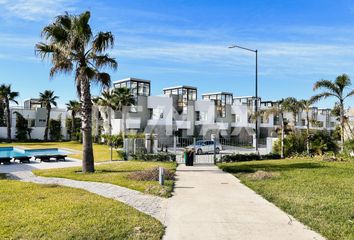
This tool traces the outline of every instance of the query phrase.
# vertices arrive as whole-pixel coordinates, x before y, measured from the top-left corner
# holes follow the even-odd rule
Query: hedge
[[[245,161],[262,160],[279,159],[282,157],[278,154],[275,154],[272,153],[264,155],[252,154],[239,154],[225,155],[221,157],[221,162],[240,162]]]

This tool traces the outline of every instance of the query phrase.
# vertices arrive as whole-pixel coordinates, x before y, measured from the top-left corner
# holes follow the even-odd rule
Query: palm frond
[[[107,55],[109,54],[101,55],[99,55],[91,54],[95,56],[91,56],[92,59],[94,64],[95,64],[97,68],[108,67],[109,67],[115,70],[117,69],[118,65],[117,61],[113,58],[111,58]]]
[[[99,32],[95,37],[92,43],[92,48],[93,52],[101,53],[102,52],[109,48],[113,48],[114,44],[114,37],[112,33],[110,32]]]
[[[347,94],[344,98],[344,99],[349,97],[354,96],[354,90],[353,90]]]
[[[338,95],[340,94],[340,90],[336,84],[329,80],[322,80],[318,81],[314,84],[313,89],[314,91],[318,89],[323,88],[329,90],[330,93]]]
[[[325,93],[321,93],[316,95],[311,98],[312,100],[312,101],[316,102],[322,99],[326,99],[326,98],[331,96],[336,97],[337,97],[337,95],[332,93],[324,92]]]

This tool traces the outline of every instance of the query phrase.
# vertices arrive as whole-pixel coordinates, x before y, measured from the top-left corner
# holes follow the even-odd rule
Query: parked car
[[[212,140],[199,140],[198,142],[197,140],[194,146],[193,144],[186,147],[188,149],[194,149],[198,155],[205,153],[214,153],[214,141]],[[222,149],[222,145],[218,142],[216,142],[215,151],[216,154],[220,154],[219,153]]]

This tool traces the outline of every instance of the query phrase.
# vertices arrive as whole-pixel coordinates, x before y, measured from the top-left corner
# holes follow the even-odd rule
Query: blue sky
[[[347,73],[354,78],[354,1],[348,0],[333,1],[329,0],[255,0],[251,1],[227,0],[210,1],[166,0],[69,1],[63,0],[0,0],[0,83],[12,83],[13,89],[20,92],[20,102],[29,97],[36,97],[40,91],[52,88],[59,97],[61,107],[70,99],[76,98],[73,76],[61,75],[49,80],[49,62],[43,62],[34,55],[34,44],[41,40],[40,33],[43,27],[52,21],[55,16],[64,12],[77,13],[88,10],[92,13],[91,24],[94,31],[112,31],[116,38],[115,48],[109,52],[120,62],[117,72],[110,72],[113,80],[118,80],[129,76],[152,80],[152,95],[161,94],[162,88],[181,84],[196,86],[199,94],[214,91],[231,91],[236,96],[254,95],[254,54],[237,49],[227,49],[234,43],[259,50],[259,95],[265,100],[274,100],[289,96],[299,98],[307,98],[313,94],[312,87],[314,82],[320,79],[334,79],[338,74]],[[332,107],[333,100],[319,102],[319,107]],[[349,106],[354,106],[354,98],[347,102]],[[99,89],[95,86],[92,93],[97,94]]]

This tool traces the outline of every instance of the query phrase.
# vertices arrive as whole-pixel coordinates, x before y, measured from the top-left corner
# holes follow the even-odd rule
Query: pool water
[[[22,149],[14,147],[0,147],[0,158],[8,157],[12,158],[17,157],[22,157],[26,156],[29,157],[41,155],[65,155],[70,153],[61,149],[56,148],[42,149]]]

